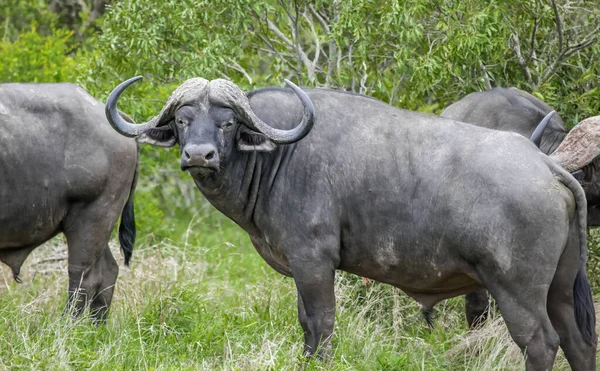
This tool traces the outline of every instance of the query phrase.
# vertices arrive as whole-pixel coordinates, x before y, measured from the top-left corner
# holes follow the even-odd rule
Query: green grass
[[[342,273],[338,274],[336,284],[337,308],[333,359],[330,363],[306,362],[301,358],[303,338],[296,316],[296,295],[292,280],[281,276],[268,267],[254,250],[244,232],[215,211],[203,206],[193,220],[186,223],[171,240],[158,241],[147,232],[138,245],[131,268],[121,267],[108,324],[96,329],[86,317],[77,321],[61,316],[66,297],[67,279],[64,240],[57,239],[34,252],[27,261],[22,274],[23,284],[14,283],[6,266],[0,272],[0,369],[21,370],[122,370],[463,370],[511,370],[525,367],[520,353],[509,337],[501,319],[497,315],[481,330],[468,333],[463,318],[463,302],[459,298],[439,304],[436,328],[429,333],[420,317],[419,305],[392,287],[380,284],[363,285],[361,279]],[[562,356],[557,362],[556,370],[568,369]],[[113,251],[118,260],[123,261],[115,244]]]

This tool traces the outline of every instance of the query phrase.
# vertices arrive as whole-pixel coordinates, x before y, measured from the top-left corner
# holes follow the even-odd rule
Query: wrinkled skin
[[[459,101],[449,106],[442,112],[441,116],[487,128],[518,133],[529,138],[545,115],[553,110],[550,106],[530,94],[515,88],[495,88],[488,91],[471,93]],[[600,227],[600,158],[597,158],[583,168],[583,179],[579,180],[586,195],[587,203],[587,227]],[[553,153],[568,134],[562,119],[556,113],[551,119],[543,134],[541,143],[540,150],[549,155]],[[479,290],[466,296],[466,316],[470,327],[474,327],[487,317],[489,301],[485,290]]]
[[[135,232],[133,216],[133,198],[128,199],[136,172],[138,153],[136,141],[122,137],[113,131],[104,115],[104,106],[82,89],[72,84],[1,84],[0,89],[0,225],[0,260],[10,267],[16,280],[25,259],[32,250],[59,233],[64,233],[68,243],[69,309],[76,315],[80,313],[86,303],[90,305],[95,320],[104,321],[111,302],[118,271],[118,266],[108,247],[108,241],[119,216],[123,210],[120,236],[126,257],[130,256]]]
[[[277,271],[294,279],[298,294],[298,316],[305,335],[305,352],[325,357],[330,353],[335,314],[334,276],[337,269],[384,282],[399,288],[429,309],[438,301],[485,287],[494,295],[514,341],[527,353],[527,370],[551,370],[559,342],[574,370],[595,370],[595,334],[593,330],[593,302],[578,293],[573,304],[574,282],[579,273],[579,284],[590,293],[585,276],[585,213],[577,210],[585,207],[585,196],[575,180],[523,137],[424,114],[400,110],[368,97],[324,90],[307,90],[318,118],[313,130],[303,139],[288,145],[276,145],[239,134],[249,130],[231,108],[211,103],[204,92],[172,108],[173,115],[156,121],[160,127],[146,132],[143,140],[155,144],[175,137],[182,153],[180,166],[189,172],[198,188],[213,205],[243,228],[264,260]],[[269,88],[247,94],[254,114],[273,127],[292,129],[301,118],[298,99],[290,90]],[[582,304],[588,314],[576,318],[573,307]],[[252,150],[247,142],[262,143]]]

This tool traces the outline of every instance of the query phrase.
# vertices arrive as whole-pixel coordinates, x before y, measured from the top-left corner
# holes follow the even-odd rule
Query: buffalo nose
[[[183,171],[191,167],[201,167],[212,168],[217,170],[219,166],[219,158],[217,150],[213,145],[207,144],[200,145],[186,145],[182,151],[181,162],[181,167]]]

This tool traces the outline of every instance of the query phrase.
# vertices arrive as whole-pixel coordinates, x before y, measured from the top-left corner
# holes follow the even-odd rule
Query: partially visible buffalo
[[[93,319],[102,321],[106,318],[118,272],[118,266],[108,247],[110,235],[120,215],[119,238],[127,265],[131,257],[135,239],[134,203],[133,197],[137,176],[138,150],[136,142],[115,133],[105,118],[103,105],[78,86],[71,84],[14,84],[0,84],[0,260],[10,267],[17,282],[22,264],[31,251],[60,232],[66,236],[68,247],[69,300],[75,315],[80,313],[86,303],[91,305]]]
[[[530,138],[540,122],[553,108],[527,92],[514,88],[494,88],[488,91],[471,93],[459,101],[450,105],[442,112],[441,116],[487,128],[504,131],[516,132],[526,137]],[[588,208],[587,227],[593,227],[600,226],[600,157],[596,158],[600,152],[588,151],[585,157],[578,159],[579,164],[573,164],[584,172],[584,177],[580,182],[586,194]],[[564,123],[559,114],[554,114],[543,132],[539,147],[541,151],[549,155],[553,153],[568,135]],[[571,168],[570,171],[579,170]]]
[[[516,132],[530,139],[541,120],[553,110],[550,106],[530,94],[515,88],[494,88],[488,91],[471,93],[459,101],[450,105],[442,112],[441,116],[487,128],[498,130]],[[564,150],[552,155],[564,167],[570,171],[583,170],[583,178],[580,182],[586,195],[587,203],[587,227],[593,227],[600,226],[600,158],[595,158],[600,152],[598,145],[585,147],[584,141],[577,143],[581,136],[587,136],[597,141],[598,136],[593,136],[590,127],[600,125],[600,119],[596,117],[584,121],[572,131],[573,138],[563,144]],[[539,146],[542,151],[549,155],[553,154],[568,135],[563,121],[558,114],[554,114],[550,119],[543,133]],[[473,326],[486,317],[486,312],[489,301],[484,289],[466,296],[466,314],[469,325]]]
[[[329,351],[335,316],[334,276],[336,268],[394,285],[429,309],[440,300],[486,287],[496,299],[513,339],[527,354],[527,370],[551,370],[559,343],[574,370],[595,370],[594,308],[586,275],[586,198],[578,182],[525,138],[515,134],[486,129],[435,116],[397,109],[377,100],[359,95],[316,89],[304,91],[290,83],[293,89],[266,88],[246,94],[227,80],[190,79],[175,90],[158,116],[141,125],[132,125],[121,119],[115,107],[119,96],[136,78],[119,85],[107,99],[107,116],[118,133],[157,145],[172,146],[179,143],[181,170],[188,171],[209,202],[247,231],[259,254],[278,272],[293,277],[298,293],[298,316],[305,335],[305,352],[325,356]]]

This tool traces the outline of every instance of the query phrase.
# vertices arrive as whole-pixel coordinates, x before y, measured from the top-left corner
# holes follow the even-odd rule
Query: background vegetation
[[[229,78],[245,89],[281,84],[286,77],[305,86],[320,86],[369,94],[398,107],[435,113],[469,93],[497,86],[515,86],[533,93],[557,109],[569,126],[600,111],[600,14],[595,0],[405,1],[350,0],[310,1],[264,0],[5,0],[0,7],[0,82],[76,82],[102,101],[117,83],[139,73],[146,78],[123,98],[121,108],[142,122],[156,113],[174,88],[189,77]],[[253,250],[243,231],[207,205],[187,175],[178,171],[176,152],[147,147],[142,150],[141,178],[136,194],[139,240],[131,269],[121,269],[110,324],[97,330],[84,321],[73,324],[58,316],[66,297],[66,272],[62,239],[53,242],[28,259],[23,285],[12,284],[9,273],[3,269],[4,284],[0,289],[0,368],[13,369],[300,369],[301,336],[297,323],[294,284],[272,272]],[[429,334],[420,321],[417,305],[391,287],[375,284],[364,286],[361,281],[340,273],[337,284],[338,306],[335,359],[332,365],[309,364],[308,368],[411,370],[498,369],[522,368],[522,361],[498,319],[474,334],[466,332],[460,299],[441,304],[437,328]],[[600,289],[600,234],[591,232],[589,268],[596,292]]]

